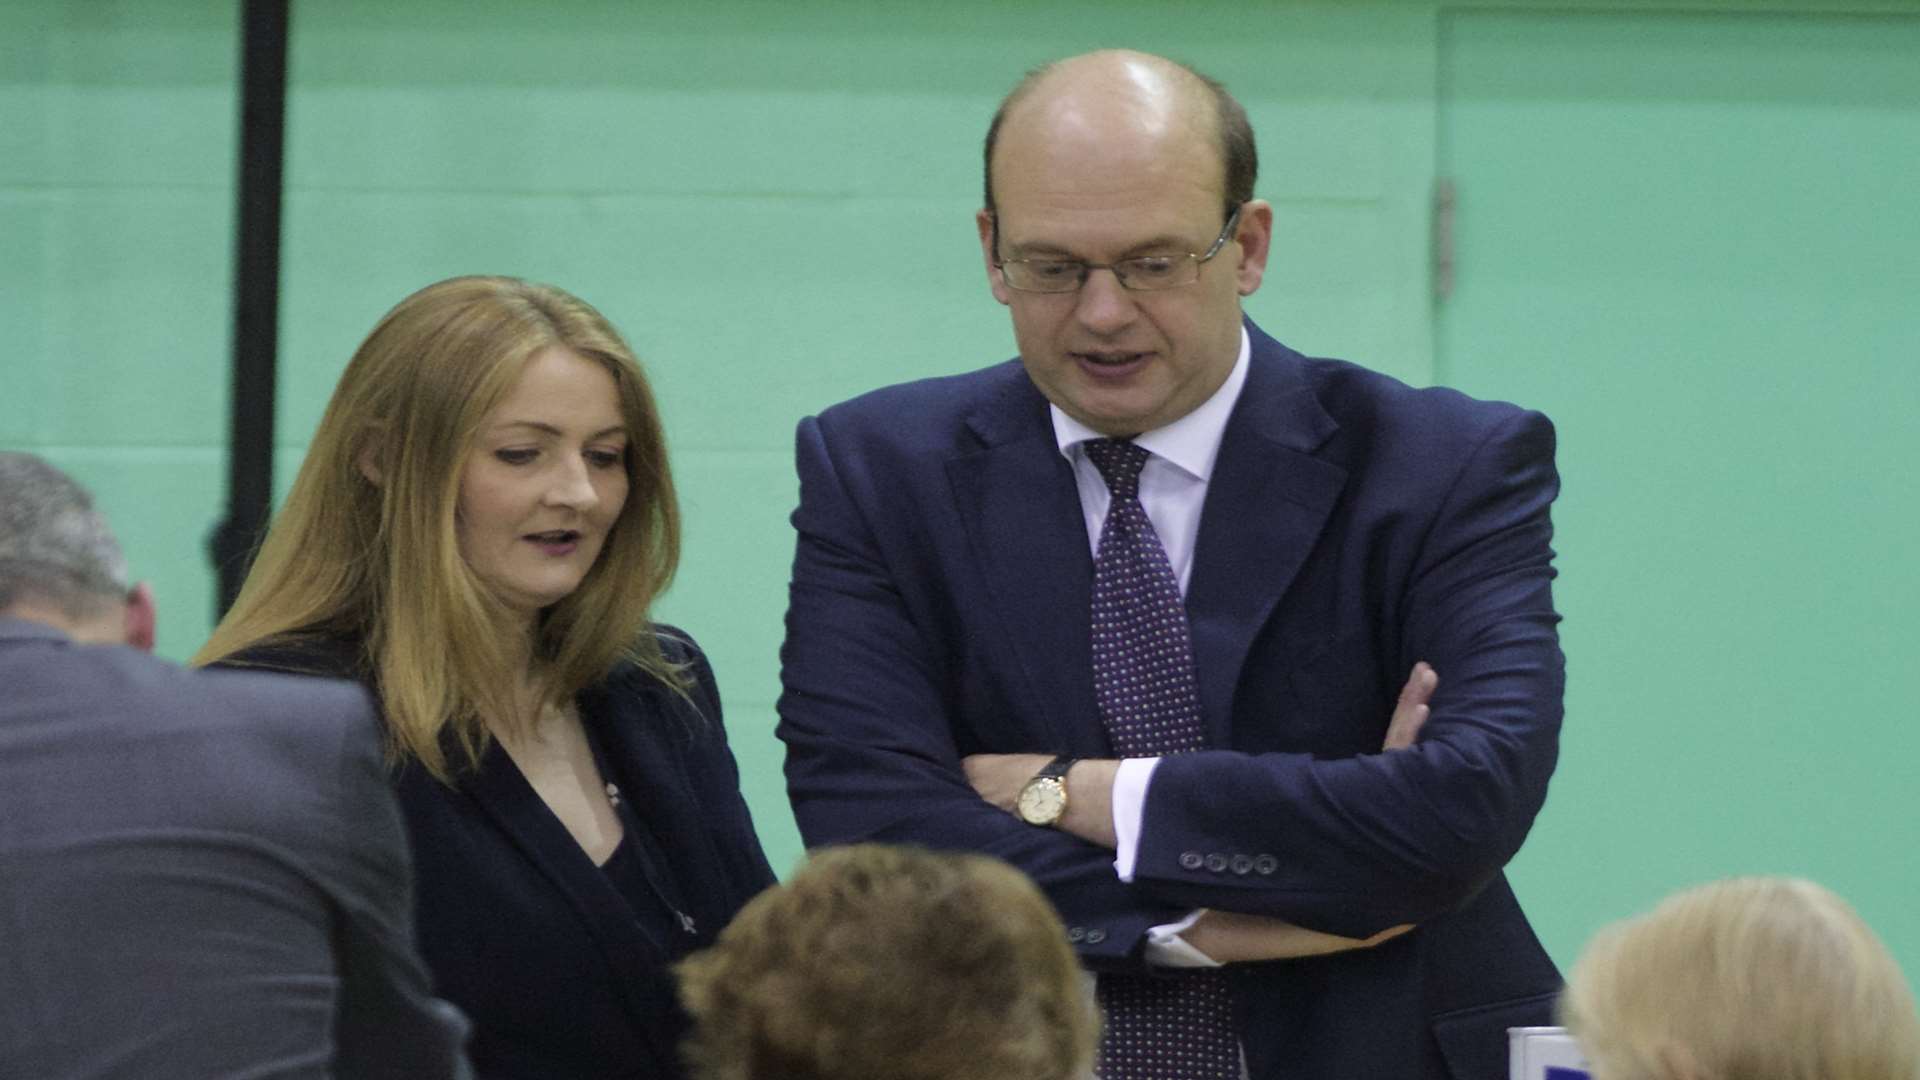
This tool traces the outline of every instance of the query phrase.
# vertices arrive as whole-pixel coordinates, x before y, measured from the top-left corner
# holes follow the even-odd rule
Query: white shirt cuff
[[[1111,801],[1116,842],[1115,870],[1121,881],[1133,881],[1148,785],[1160,758],[1123,759],[1117,769],[1111,792]],[[1179,922],[1149,927],[1144,945],[1144,957],[1151,965],[1181,968],[1214,968],[1223,966],[1179,936],[1196,923],[1202,912],[1196,909]]]
[[[1156,757],[1123,759],[1117,769],[1110,795],[1116,845],[1115,870],[1120,881],[1132,883],[1143,821],[1145,799],[1151,777],[1160,760]]]
[[[1195,924],[1203,912],[1196,909],[1179,922],[1152,927],[1147,931],[1143,956],[1150,965],[1177,968],[1216,968],[1224,966],[1187,942],[1180,935]]]

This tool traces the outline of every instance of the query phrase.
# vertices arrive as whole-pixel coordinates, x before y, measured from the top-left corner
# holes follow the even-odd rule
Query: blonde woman
[[[598,311],[561,290],[507,278],[467,277],[440,282],[409,296],[379,322],[343,373],[294,484],[234,605],[195,660],[359,679],[379,698],[415,859],[419,939],[438,990],[475,1021],[472,1056],[481,1077],[674,1077],[682,1026],[668,965],[712,938],[746,900],[773,880],[740,794],[710,667],[688,637],[650,622],[650,607],[676,569],[679,524],[659,418],[648,385],[628,347]]]
[[[1595,937],[1574,969],[1561,1004],[1562,1018],[1587,1051],[1596,1080],[1920,1080],[1920,1020],[1910,988],[1882,943],[1850,907],[1830,891],[1807,880],[1750,876],[1711,883],[1680,892],[1643,916],[1606,928]]]

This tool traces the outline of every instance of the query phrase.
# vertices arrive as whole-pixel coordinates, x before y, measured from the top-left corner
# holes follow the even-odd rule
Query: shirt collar
[[[1141,434],[1133,442],[1199,480],[1209,480],[1229,418],[1244,385],[1250,360],[1250,340],[1244,324],[1241,328],[1239,352],[1234,367],[1225,381],[1207,400],[1187,414],[1167,425]],[[1057,443],[1062,454],[1071,457],[1073,449],[1086,441],[1106,437],[1050,404],[1049,410]]]
[[[0,616],[0,640],[9,639],[38,639],[69,640],[69,635],[57,627],[31,619]]]

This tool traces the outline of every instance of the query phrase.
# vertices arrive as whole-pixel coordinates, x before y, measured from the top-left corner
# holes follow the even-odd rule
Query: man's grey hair
[[[97,610],[102,601],[123,599],[129,590],[125,556],[88,492],[63,472],[33,454],[0,451],[0,612],[29,597],[59,606],[75,616]]]

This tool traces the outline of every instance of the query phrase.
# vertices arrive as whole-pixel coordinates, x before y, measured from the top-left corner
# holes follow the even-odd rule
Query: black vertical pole
[[[218,577],[217,619],[231,607],[250,564],[253,548],[265,530],[271,510],[273,468],[279,275],[289,0],[242,0],[241,68],[242,72],[233,303],[232,370],[230,404],[227,512],[211,538],[212,555]]]

